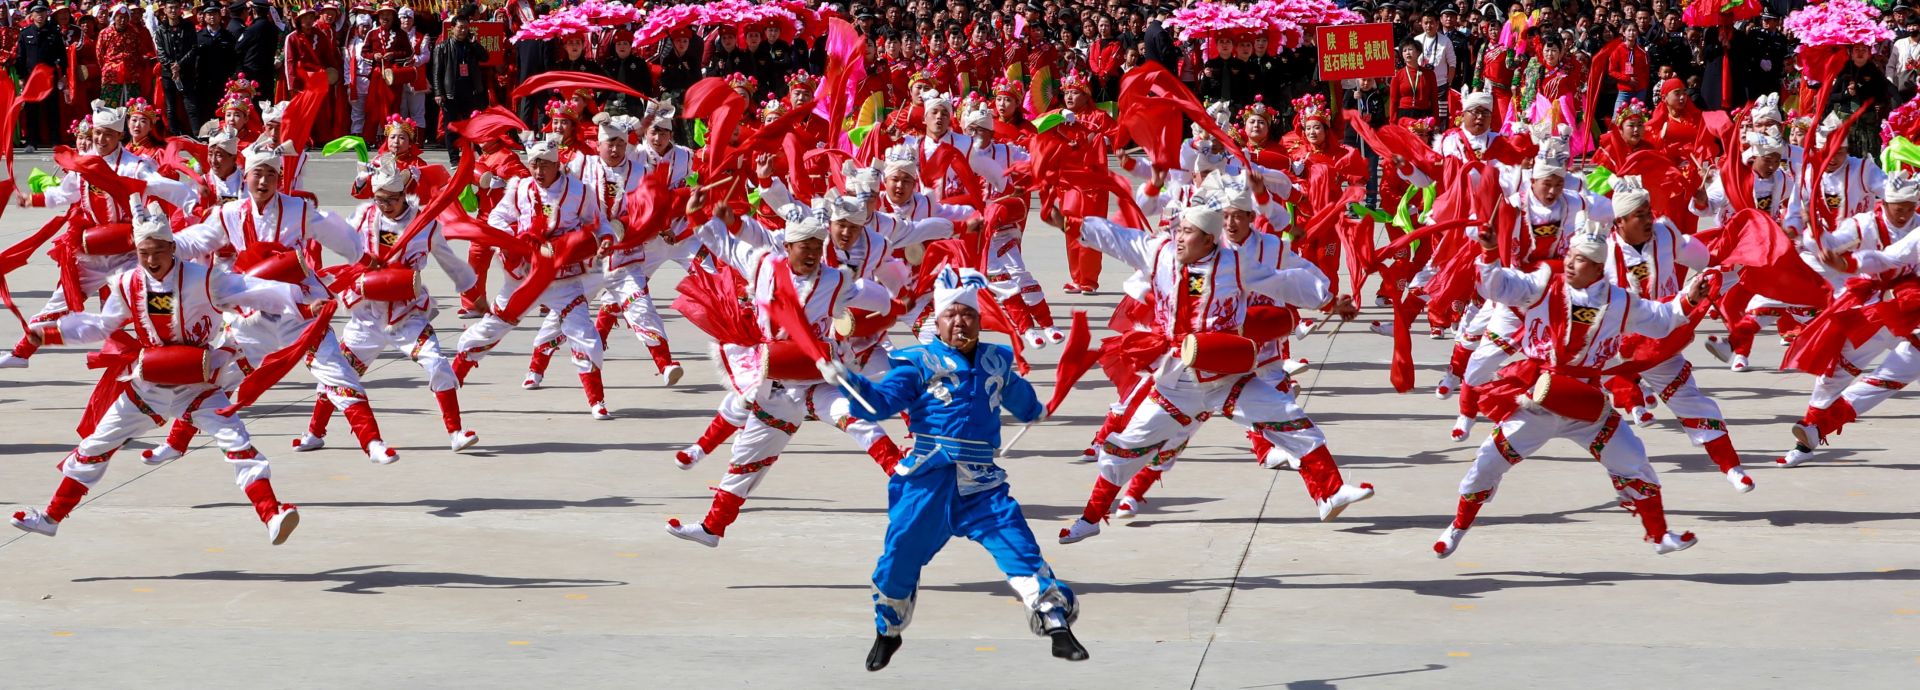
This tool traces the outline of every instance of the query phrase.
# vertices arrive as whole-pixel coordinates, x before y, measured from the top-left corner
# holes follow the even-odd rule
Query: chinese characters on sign
[[[1394,65],[1392,44],[1393,36],[1391,24],[1380,23],[1336,26],[1320,26],[1315,28],[1315,43],[1318,49],[1318,66],[1319,78],[1324,81],[1365,78],[1383,78],[1392,76]]]
[[[476,35],[475,39],[484,49],[486,58],[483,64],[488,67],[502,67],[505,62],[505,50],[507,33],[505,22],[487,21],[485,22],[471,22]]]

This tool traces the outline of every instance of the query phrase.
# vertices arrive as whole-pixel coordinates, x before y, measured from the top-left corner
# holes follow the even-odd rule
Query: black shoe
[[[866,660],[866,669],[871,672],[878,671],[886,667],[890,662],[892,656],[901,646],[903,639],[898,636],[877,635],[876,639]],[[1081,650],[1081,658],[1085,658],[1085,651]],[[1056,650],[1060,647],[1056,641]],[[1056,656],[1060,653],[1056,651]],[[1067,636],[1071,639],[1071,635]]]
[[[1052,641],[1052,655],[1057,658],[1073,661],[1086,661],[1090,656],[1087,650],[1079,642],[1070,630],[1062,628],[1048,633]],[[871,659],[869,663],[871,669]]]

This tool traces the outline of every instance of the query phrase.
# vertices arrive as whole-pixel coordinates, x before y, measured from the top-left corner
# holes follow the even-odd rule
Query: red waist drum
[[[1182,363],[1192,369],[1215,374],[1227,375],[1249,373],[1255,369],[1257,362],[1257,344],[1253,340],[1237,334],[1218,332],[1189,334],[1182,343],[1180,355]]]
[[[367,300],[389,302],[411,302],[423,293],[419,273],[411,268],[399,267],[389,267],[366,272],[357,280],[356,289]]]
[[[1550,412],[1572,419],[1588,422],[1596,422],[1608,413],[1608,398],[1604,390],[1585,379],[1557,373],[1543,372],[1535,382],[1529,397],[1538,406]]]
[[[246,266],[241,267],[244,274],[255,278],[293,284],[303,284],[308,274],[297,252],[287,250],[264,255]],[[246,258],[243,252],[241,259]]]
[[[190,345],[170,345],[145,349],[141,352],[137,376],[148,383],[171,386],[200,384],[211,382],[213,375],[211,352],[208,348]]]
[[[812,357],[805,352],[796,341],[789,340],[770,342],[765,347],[763,359],[766,379],[796,381],[817,380],[821,378],[819,371]]]
[[[1242,328],[1242,335],[1256,343],[1282,339],[1290,336],[1298,325],[1298,312],[1293,308],[1276,305],[1259,305],[1249,307]]]
[[[80,248],[82,253],[90,255],[114,255],[131,253],[135,251],[131,225],[127,223],[109,223],[90,227],[82,231],[80,237]]]

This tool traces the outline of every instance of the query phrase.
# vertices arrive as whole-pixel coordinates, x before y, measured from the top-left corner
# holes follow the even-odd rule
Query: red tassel
[[[716,536],[724,537],[726,528],[736,520],[745,498],[717,488],[709,512],[702,524],[706,531]],[[769,462],[779,456],[767,459]]]

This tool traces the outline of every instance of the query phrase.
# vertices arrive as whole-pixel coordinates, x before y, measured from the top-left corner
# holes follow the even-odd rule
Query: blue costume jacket
[[[931,344],[895,350],[890,354],[891,369],[878,384],[856,376],[849,382],[865,400],[881,409],[871,410],[854,401],[850,408],[854,417],[876,422],[909,411],[915,441],[914,448],[895,470],[899,475],[950,464],[958,465],[963,495],[994,488],[1006,480],[1004,471],[993,463],[1001,438],[1000,410],[1004,409],[1022,424],[1040,419],[1045,407],[1037,398],[1032,385],[1014,371],[1014,357],[1009,346],[978,343],[971,358],[937,340]]]

